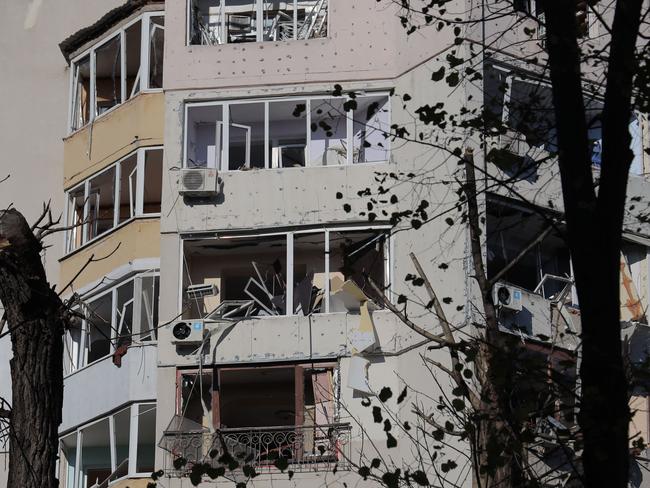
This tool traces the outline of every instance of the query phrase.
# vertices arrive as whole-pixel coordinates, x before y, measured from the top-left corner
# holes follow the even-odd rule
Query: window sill
[[[164,89],[146,89],[139,92],[134,96],[118,104],[106,111],[98,115],[93,119],[82,126],[76,129],[72,129],[68,128],[68,133],[63,139],[64,141],[75,136],[78,133],[83,131],[96,122],[100,120],[107,115],[113,113],[121,107],[126,106],[131,102],[135,100],[138,100],[141,95],[145,94],[158,93],[162,93]]]
[[[92,245],[111,235],[124,227],[128,226],[131,222],[150,220],[160,219],[161,213],[156,213],[154,214],[148,214],[132,217],[112,228],[104,233],[99,235],[84,243],[79,247],[64,254],[59,260],[60,263],[72,256],[82,251]]]
[[[218,170],[220,174],[233,173],[237,174],[242,173],[255,173],[259,171],[288,170],[300,170],[322,168],[332,168],[373,166],[391,164],[391,160],[385,160],[383,161],[376,161],[359,163],[331,165],[319,165],[284,167],[268,168],[256,167],[234,170]],[[207,169],[207,167],[188,167],[186,162],[182,169],[186,170],[189,169]]]

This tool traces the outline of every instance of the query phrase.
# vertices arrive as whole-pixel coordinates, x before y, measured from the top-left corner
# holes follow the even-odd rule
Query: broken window
[[[230,43],[253,42],[257,41],[257,18],[256,0],[222,0],[222,13],[225,24],[225,31],[227,42]]]
[[[353,112],[353,163],[380,162],[388,161],[388,135],[390,131],[390,119],[388,97],[384,96],[360,97],[357,102],[357,107]]]
[[[269,102],[269,151],[268,158],[271,168],[300,167],[305,166],[307,141],[306,110],[306,100]]]
[[[229,113],[230,119],[228,129],[229,146],[228,169],[233,170],[255,167],[264,168],[265,122],[265,108],[264,103],[240,103],[229,105]]]
[[[250,368],[230,370],[226,369],[220,371],[219,396],[219,427],[224,428],[265,427],[273,426],[296,425],[296,395],[295,372],[293,367],[279,367],[275,368]]]
[[[386,162],[389,158],[389,140],[387,135],[390,130],[389,98],[385,95],[357,96],[357,108],[345,111],[343,98],[314,98],[249,102],[206,102],[187,104],[186,112],[185,167],[216,167],[222,170],[232,170],[254,168],[278,168],[350,164],[370,162]],[[226,111],[230,114],[228,124],[223,123],[223,115]],[[354,155],[348,152],[347,147],[354,147]],[[230,143],[223,144],[224,139]]]
[[[142,477],[149,474],[153,471],[156,440],[155,431],[156,405],[149,403],[136,403],[107,417],[82,427],[60,439],[60,452],[59,483],[62,488],[71,488],[103,486],[126,477]],[[132,431],[137,434],[132,436]]]
[[[112,472],[111,465],[111,455],[109,421],[107,418],[81,430],[81,474],[83,482],[83,486],[90,487],[100,483],[109,478]]]
[[[138,418],[137,452],[136,463],[136,473],[151,473],[155,471],[156,421],[156,406],[151,404],[139,405],[137,410]]]
[[[337,414],[333,371],[336,365],[313,363],[309,365],[293,365],[262,367],[218,368],[200,375],[198,371],[179,371],[179,415],[198,427],[208,428],[213,421],[214,427],[223,429],[286,426],[321,426],[335,423]]]
[[[91,110],[90,109],[91,101],[90,92],[91,88],[90,75],[90,55],[85,55],[78,61],[72,65],[73,89],[72,109],[71,120],[71,129],[75,130],[80,128],[90,121]]]
[[[311,166],[341,165],[347,163],[347,125],[348,116],[343,107],[345,100],[338,98],[331,99],[319,99],[311,101],[311,122],[310,126],[311,132],[310,152]]]
[[[179,374],[179,383],[178,387],[180,400],[178,403],[180,409],[177,413],[182,417],[193,422],[197,428],[208,428],[213,425],[212,412],[212,402],[213,376],[211,372],[205,372],[201,375],[196,372],[183,372]]]
[[[134,282],[130,280],[123,285],[117,288],[116,322],[117,322],[116,332],[117,336],[116,341],[116,348],[126,343],[130,343],[133,332],[134,318],[133,312],[134,310]]]
[[[222,105],[197,105],[187,105],[186,110],[185,167],[194,167],[221,168],[223,113]]]
[[[130,99],[140,92],[142,84],[140,81],[141,51],[141,37],[142,21],[138,20],[125,30],[126,54],[126,98]]]
[[[116,472],[114,478],[117,479],[129,474],[129,444],[130,440],[131,408],[129,407],[120,411],[113,416],[114,422],[114,439],[116,459]]]
[[[113,36],[72,61],[71,66],[72,99],[70,103],[70,131],[79,129],[98,116],[106,112],[143,91],[162,88],[164,37],[164,18],[161,13],[145,13],[140,17],[123,27]],[[143,40],[149,49],[141,50]]]
[[[163,150],[145,150],[144,155],[144,171],[143,206],[142,214],[159,214],[161,210],[163,163]]]
[[[67,235],[67,242],[66,251],[70,252],[76,249],[82,245],[84,241],[84,231],[85,227],[84,223],[85,219],[84,213],[85,205],[85,185],[81,184],[68,192],[67,197],[67,225],[69,228]]]
[[[387,234],[374,231],[350,231],[344,232],[330,231],[330,277],[336,276],[344,281],[351,280],[370,298],[375,298],[377,303],[381,303],[369,282],[369,278],[381,289],[388,280],[388,254],[387,249],[388,243]]]
[[[71,252],[86,243],[106,233],[116,226],[136,217],[159,214],[162,194],[162,149],[143,148],[136,151],[97,175],[87,180],[87,184],[81,184],[68,192],[67,226],[71,227],[67,234],[67,252]],[[116,174],[119,174],[119,181],[116,185]]]
[[[120,36],[118,35],[108,41],[100,47],[95,50],[95,92],[96,110],[95,114],[99,115],[109,110],[122,102],[122,81],[121,68],[122,64],[120,55],[121,49]]]
[[[183,318],[217,318],[227,312],[232,316],[307,315],[329,311],[329,295],[340,288],[344,281],[351,280],[369,297],[376,296],[366,277],[370,275],[379,288],[388,282],[388,235],[381,230],[339,231],[333,230],[297,232],[267,236],[225,237],[211,239],[189,240],[184,243]],[[204,284],[209,292],[198,294],[193,291]],[[233,313],[233,308],[238,306],[239,310]]]
[[[152,16],[150,19],[149,42],[149,82],[148,87],[151,89],[162,89],[163,85],[163,71],[164,49],[164,16]]]
[[[328,0],[271,0],[188,0],[188,37],[187,41],[189,45],[214,45],[228,43],[298,40],[326,37],[328,27]]]
[[[81,309],[82,318],[77,318],[73,321],[64,338],[64,363],[67,374],[104,358],[113,353],[118,347],[155,339],[158,320],[159,276],[153,273],[143,273],[118,283],[98,296],[82,300],[86,303]]]
[[[90,180],[89,193],[88,239],[91,240],[103,234],[113,228],[115,223],[115,167],[112,167]]]
[[[89,302],[85,312],[86,318],[86,338],[87,345],[86,360],[86,364],[90,364],[106,356],[112,352],[112,347],[113,329],[112,324],[113,306],[112,307],[113,296],[110,292],[97,299]]]
[[[523,415],[533,431],[555,435],[568,434],[570,428],[575,424],[575,408],[576,398],[575,394],[576,368],[575,357],[560,350],[552,350],[546,347],[531,343],[523,345],[520,343],[515,346],[513,359],[515,374],[514,388],[512,393],[513,407]]]
[[[119,223],[122,223],[136,216],[136,202],[137,180],[137,153],[122,160],[120,164],[120,194],[119,217]]]
[[[136,300],[135,304],[136,310],[140,310],[139,323],[136,323],[136,329],[139,328],[140,340],[144,341],[153,340],[157,337],[158,311],[158,299],[160,287],[159,280],[159,276],[149,276],[145,275],[135,281],[136,291]]]
[[[75,488],[75,477],[77,457],[77,435],[75,431],[73,433],[61,438],[59,443],[60,449],[59,477],[59,485],[63,488]]]
[[[487,210],[487,255],[488,277],[493,277],[518,256],[549,226],[549,222],[538,213],[489,200]],[[559,293],[564,292],[567,285],[566,279],[572,277],[569,250],[563,236],[553,229],[546,237],[536,244],[519,259],[517,263],[502,276],[501,280],[532,291],[536,289],[546,275],[550,276],[542,284],[540,293],[548,299],[557,298]]]

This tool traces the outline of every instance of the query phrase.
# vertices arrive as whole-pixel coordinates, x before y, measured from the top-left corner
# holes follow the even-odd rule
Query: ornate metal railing
[[[225,476],[240,477],[250,466],[257,474],[276,473],[286,469],[295,472],[337,470],[349,470],[351,424],[330,424],[326,425],[265,427],[261,428],[224,428],[213,433],[205,432],[190,432],[166,431],[158,445],[166,451],[163,469],[168,476],[187,476],[197,464],[208,465],[214,469],[225,468]]]

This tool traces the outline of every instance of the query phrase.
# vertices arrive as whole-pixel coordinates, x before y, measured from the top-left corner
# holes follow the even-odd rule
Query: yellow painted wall
[[[108,166],[139,147],[158,145],[162,145],[164,128],[164,94],[160,93],[143,93],[128,101],[68,137],[64,142],[64,187],[67,189],[89,176]]]
[[[84,265],[94,253],[95,259],[104,257],[114,251],[119,243],[119,248],[108,258],[100,261],[91,263],[75,280],[72,287],[65,291],[65,295],[105,276],[116,268],[127,264],[132,260],[140,258],[154,258],[160,256],[160,220],[156,219],[137,219],[116,230],[88,246],[61,260],[60,279],[61,287],[66,286],[74,276]]]

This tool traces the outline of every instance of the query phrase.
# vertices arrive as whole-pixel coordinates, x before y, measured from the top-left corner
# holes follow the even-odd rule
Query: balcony
[[[257,474],[271,474],[286,470],[301,472],[330,471],[336,466],[337,471],[350,469],[351,424],[341,423],[314,425],[240,428],[227,428],[218,430],[214,433],[186,430],[190,423],[176,416],[170,425],[170,429],[164,432],[159,445],[165,452],[163,469],[168,477],[183,477],[188,475],[196,464],[204,464],[213,469],[225,468],[227,477],[239,479],[249,467],[254,469]]]
[[[156,398],[156,371],[157,350],[155,344],[128,348],[128,353],[122,358],[122,368],[116,367],[109,356],[79,370],[65,378],[64,385],[64,399],[62,423],[59,430],[63,432],[98,417],[123,405],[138,401],[152,400]],[[79,402],[80,397],[85,400]]]

